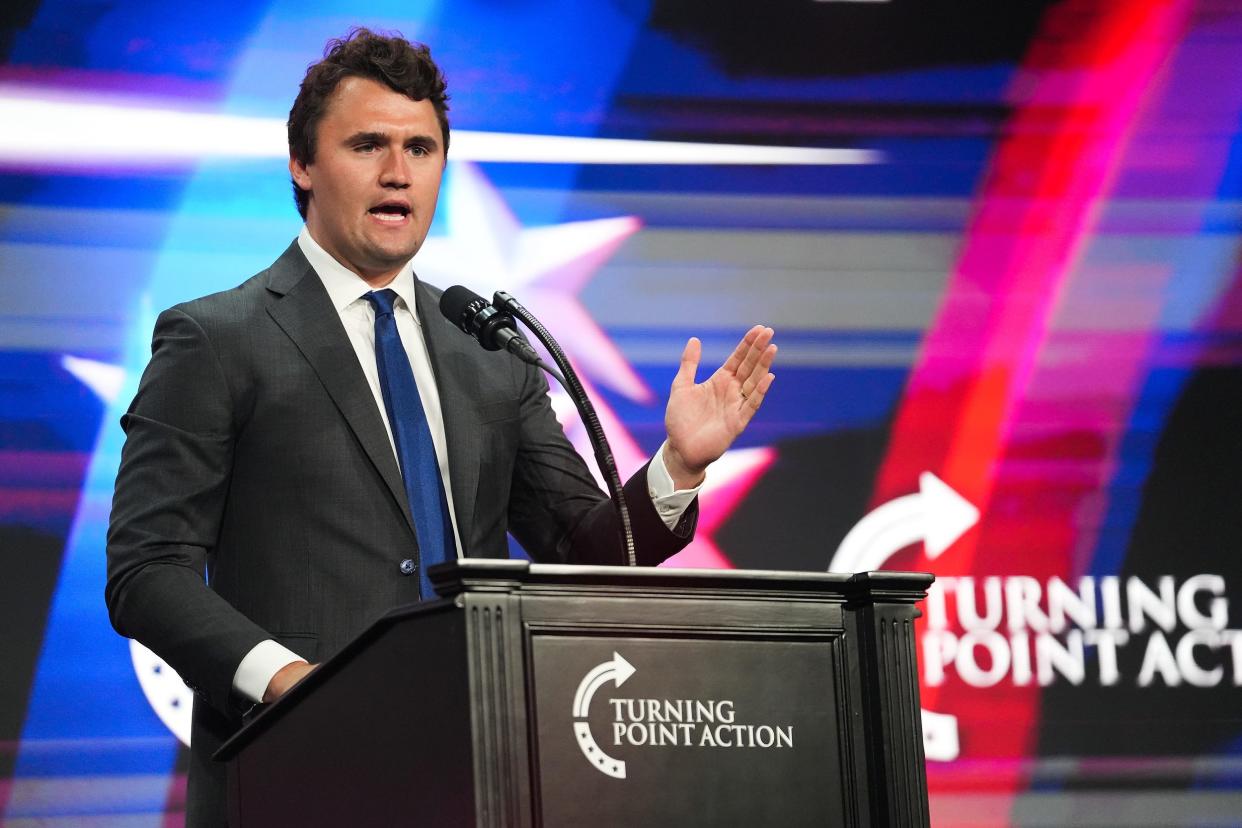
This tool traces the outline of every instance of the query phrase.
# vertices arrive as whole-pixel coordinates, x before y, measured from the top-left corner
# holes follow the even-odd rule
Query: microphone
[[[629,566],[636,566],[636,555],[632,524],[615,460],[593,406],[567,357],[550,333],[534,316],[511,295],[502,291],[496,293],[492,304],[463,286],[452,286],[442,293],[439,305],[442,314],[452,323],[489,350],[507,350],[525,361],[542,369],[556,378],[567,391],[587,428],[598,464],[610,491],[612,504],[618,516],[618,531]],[[514,317],[522,321],[544,345],[560,371],[544,364],[532,347],[517,334]]]
[[[519,336],[514,319],[511,315],[499,311],[480,296],[464,286],[457,285],[448,288],[442,295],[439,304],[440,312],[454,325],[477,340],[485,349],[493,351],[506,350],[525,362],[534,365],[540,365],[540,357],[529,344]]]
[[[595,410],[570,361],[552,335],[533,314],[508,292],[499,291],[494,294],[493,303],[500,313],[511,314],[528,327],[543,344],[563,374],[558,374],[546,365],[542,367],[560,381],[573,401],[585,426],[593,447],[597,463],[610,491],[612,504],[617,514],[619,533],[629,566],[636,566],[636,552],[632,523],[615,459]]]

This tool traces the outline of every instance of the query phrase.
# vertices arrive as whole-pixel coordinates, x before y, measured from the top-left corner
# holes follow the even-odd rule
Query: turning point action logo
[[[1005,681],[1014,686],[1047,686],[1060,680],[1076,686],[1089,682],[1104,686],[1127,684],[1143,689],[1154,685],[1199,687],[1242,686],[1242,630],[1227,630],[1229,611],[1225,578],[1214,574],[1198,574],[1179,580],[1167,575],[1154,577],[1084,576],[1070,582],[1054,576],[1042,582],[1032,576],[939,577],[929,590],[925,607],[927,622],[918,650],[924,685],[942,686],[952,674],[971,688],[991,688]],[[866,571],[878,569],[898,550],[922,539],[928,560],[933,560],[978,520],[979,511],[930,472],[920,475],[920,494],[902,497],[874,509],[848,534],[828,566],[831,571]],[[926,758],[944,761],[956,759],[960,751],[957,717],[924,709],[922,715]],[[1136,673],[1126,674],[1118,657],[1122,651],[1142,653]]]
[[[612,715],[610,745],[647,748],[672,747],[784,749],[793,747],[794,730],[792,725],[778,726],[738,723],[735,702],[730,700],[631,698],[613,698],[608,700]],[[573,703],[573,729],[577,743],[588,762],[600,772],[617,779],[625,779],[627,774],[626,762],[610,755],[602,749],[592,734],[588,719],[591,700],[596,692],[610,682],[618,689],[636,672],[636,668],[615,651],[612,660],[601,663],[587,673],[578,686]]]

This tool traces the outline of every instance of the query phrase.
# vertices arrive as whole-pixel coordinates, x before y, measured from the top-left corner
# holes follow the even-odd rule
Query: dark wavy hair
[[[349,77],[361,77],[379,82],[415,101],[430,100],[440,125],[445,153],[449,147],[448,97],[442,72],[432,59],[428,46],[410,43],[397,33],[390,35],[377,33],[358,26],[342,38],[330,40],[325,46],[324,59],[309,66],[289,114],[287,125],[290,156],[307,166],[314,162],[317,148],[317,129],[327,110],[330,98],[342,80]],[[306,220],[310,194],[293,182],[294,197],[299,214]]]

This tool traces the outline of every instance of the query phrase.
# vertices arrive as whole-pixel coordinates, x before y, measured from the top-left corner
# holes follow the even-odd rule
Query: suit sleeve
[[[174,308],[160,315],[153,338],[152,356],[132,405],[120,421],[126,437],[117,478],[108,535],[105,597],[113,626],[122,635],[136,639],[165,659],[197,694],[222,711],[229,711],[232,676],[243,657],[260,641],[272,637],[211,590],[205,582],[210,550],[215,546],[229,484],[236,430],[233,400],[226,376],[203,328],[186,312]]]
[[[549,387],[541,371],[528,366],[521,402],[521,438],[510,505],[510,530],[534,558],[547,561],[583,564],[626,565],[626,557],[620,533],[620,522],[612,503],[601,491],[582,458],[570,444],[551,407],[547,393]],[[697,498],[686,510],[675,529],[670,530],[656,511],[647,483],[647,465],[642,466],[623,486],[634,534],[637,562],[646,566],[657,565],[686,546],[693,537],[697,519]]]

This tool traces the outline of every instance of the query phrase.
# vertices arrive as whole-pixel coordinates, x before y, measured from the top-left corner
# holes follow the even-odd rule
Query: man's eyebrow
[[[431,135],[417,135],[411,137],[405,142],[405,146],[411,146],[416,145],[423,146],[430,150],[438,149],[439,143],[437,139]]]
[[[389,137],[386,133],[375,131],[361,131],[348,136],[343,143],[349,145],[368,143],[386,143]]]

